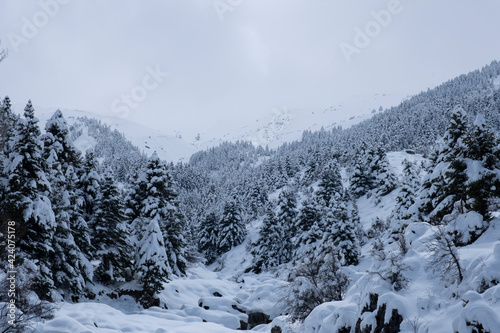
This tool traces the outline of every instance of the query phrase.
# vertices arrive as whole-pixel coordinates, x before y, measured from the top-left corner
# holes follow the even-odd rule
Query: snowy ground
[[[280,305],[282,281],[268,273],[258,275],[251,273],[243,274],[244,270],[251,264],[251,257],[246,249],[247,241],[226,254],[221,262],[214,264],[208,268],[201,264],[194,265],[188,269],[187,277],[178,279],[165,285],[165,289],[160,295],[160,299],[169,309],[154,307],[146,310],[140,309],[130,297],[124,295],[115,301],[105,296],[99,300],[72,304],[67,303],[61,304],[54,319],[39,325],[36,331],[40,333],[85,332],[106,333],[110,332],[195,333],[213,333],[235,332],[240,326],[240,321],[248,321],[248,313],[257,312],[267,313],[273,319],[279,316],[284,309]],[[252,331],[263,332],[270,332],[272,324],[256,326]],[[255,238],[259,221],[254,221],[256,225],[252,225],[249,239]]]
[[[245,280],[237,280],[233,277],[224,277],[207,269],[202,265],[189,268],[188,276],[174,281],[166,285],[166,289],[161,293],[160,298],[167,305],[168,309],[155,307],[145,310],[137,309],[134,302],[126,297],[115,300],[106,299],[101,302],[86,302],[74,304],[62,304],[54,319],[39,326],[36,331],[41,333],[72,332],[152,332],[158,333],[233,332],[240,327],[240,320],[247,321],[248,315],[238,310],[238,308],[247,312],[258,311],[275,314],[280,311],[274,307],[279,300],[279,295],[276,288],[281,283],[268,276],[245,276]],[[262,325],[253,330],[266,332],[270,331],[269,325]]]
[[[282,327],[284,332],[326,333],[345,325],[353,327],[360,316],[362,320],[361,327],[375,323],[375,312],[360,313],[371,292],[379,295],[377,306],[387,303],[386,322],[393,308],[405,318],[401,325],[402,332],[435,333],[472,332],[465,323],[477,322],[492,333],[500,332],[500,284],[489,288],[481,293],[476,292],[483,281],[500,281],[500,217],[491,221],[489,229],[473,244],[460,248],[459,254],[464,270],[464,284],[445,288],[439,277],[428,264],[430,255],[428,244],[436,229],[424,222],[410,223],[405,235],[409,250],[404,257],[405,273],[408,283],[404,289],[395,292],[392,286],[369,272],[378,269],[381,263],[374,260],[369,254],[371,247],[370,242],[364,246],[360,263],[350,273],[351,283],[343,301],[325,303],[315,309],[302,325],[289,326],[284,317],[280,315],[284,310],[280,300],[284,289],[284,273],[270,272],[258,275],[244,272],[251,262],[251,256],[247,248],[248,241],[256,239],[261,220],[254,221],[249,228],[249,236],[245,242],[224,255],[221,261],[207,268],[200,264],[189,268],[188,276],[168,283],[159,297],[168,309],[159,308],[139,309],[135,303],[125,297],[117,300],[103,299],[99,302],[88,302],[77,304],[62,304],[54,319],[38,326],[37,333],[71,332],[118,332],[189,333],[234,332],[247,317],[248,313],[258,311],[270,315],[274,322],[256,327],[252,331],[269,332],[274,325]],[[391,213],[398,190],[379,200],[365,197],[359,199],[358,204],[361,221],[365,229],[369,229],[376,218],[386,219]],[[424,160],[421,156],[398,152],[388,154],[389,161],[396,172],[401,175],[401,162],[405,159],[419,162]],[[396,244],[386,244],[386,249],[389,253]]]

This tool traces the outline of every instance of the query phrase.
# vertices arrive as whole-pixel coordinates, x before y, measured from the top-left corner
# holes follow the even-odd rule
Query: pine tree
[[[297,214],[296,207],[296,200],[294,194],[291,192],[284,190],[280,195],[278,199],[277,212],[276,219],[278,226],[283,234],[282,237],[278,238],[279,246],[281,250],[279,262],[282,263],[291,260],[293,248],[291,239],[296,236],[295,222]]]
[[[343,265],[356,265],[358,264],[360,252],[359,241],[356,235],[355,227],[350,219],[349,221],[348,209],[346,201],[342,197],[338,196],[330,200],[330,208],[325,218],[325,225],[327,229],[322,238],[318,251],[318,256],[324,258],[328,255],[330,255],[334,249],[337,249]]]
[[[350,180],[350,190],[354,198],[358,198],[364,195],[369,191],[374,188],[374,178],[370,171],[370,167],[372,156],[368,154],[368,150],[367,145],[363,143],[362,147],[356,151],[354,158]]]
[[[215,261],[219,254],[218,247],[219,230],[218,220],[214,212],[210,212],[202,222],[200,228],[198,235],[199,239],[199,251],[203,253],[207,261],[207,264],[211,264]]]
[[[467,167],[464,157],[465,151],[465,145],[464,141],[467,135],[466,114],[462,107],[459,106],[454,109],[440,148],[435,160],[429,173],[424,180],[422,193],[419,195],[422,199],[420,205],[420,211],[429,217],[429,221],[439,225],[445,216],[451,214],[455,208],[459,213],[463,212],[466,198],[464,189],[467,178],[465,171]]]
[[[252,254],[254,255],[253,264],[253,271],[258,273],[271,267],[275,267],[289,260],[283,256],[283,242],[286,236],[281,223],[277,219],[272,205],[269,205],[266,210],[267,211],[262,223],[262,226],[259,232],[259,237],[257,241],[253,246]]]
[[[116,184],[112,172],[109,168],[105,173],[103,179],[97,205],[95,210],[94,229],[92,243],[95,248],[95,259],[100,261],[95,274],[97,281],[107,284],[112,284],[118,282],[123,282],[131,278],[131,268],[132,262],[130,240],[130,236],[126,222],[122,200],[120,192]]]
[[[448,162],[454,161],[453,160],[458,157],[463,156],[465,148],[464,141],[467,135],[467,113],[460,104],[452,110],[450,118],[446,132],[443,139],[443,145],[442,149],[440,153],[440,157],[437,161],[438,163],[443,161]]]
[[[83,212],[83,217],[88,223],[90,230],[94,230],[93,225],[94,214],[100,193],[101,176],[98,172],[98,164],[93,151],[90,150],[86,152],[80,171],[78,186],[77,186],[79,193],[78,193],[83,201],[81,205],[81,208]]]
[[[152,296],[164,289],[163,284],[169,280],[173,273],[169,264],[162,233],[160,229],[157,217],[156,217],[149,220],[141,221],[141,225],[147,223],[144,233],[139,242],[137,254],[135,262],[135,266],[140,278],[144,291]]]
[[[317,225],[321,220],[321,211],[318,207],[317,201],[313,200],[305,200],[302,204],[302,206],[296,218],[295,227],[297,235],[294,241],[295,247],[299,247],[303,245],[312,240],[313,242],[317,240],[317,238],[311,238],[310,232],[315,224]]]
[[[54,276],[54,286],[68,292],[72,295],[80,295],[85,286],[85,279],[80,270],[80,264],[81,252],[76,243],[71,228],[71,222],[70,213],[72,206],[70,200],[70,196],[68,190],[63,190],[54,205],[54,210],[56,222],[56,227],[53,239],[53,243],[54,255],[51,268]]]
[[[366,234],[361,223],[358,206],[355,200],[351,200],[353,201],[350,201],[349,212],[349,218],[352,223],[356,237],[361,245],[364,245],[366,236]],[[345,193],[346,197],[348,195],[348,191],[346,191]]]
[[[31,102],[29,101],[24,111],[24,119],[19,121],[8,143],[9,154],[3,162],[3,176],[6,180],[6,193],[2,206],[2,210],[9,219],[16,222],[18,226],[16,230],[17,234],[19,253],[19,257],[37,261],[40,268],[40,274],[35,277],[35,291],[42,300],[51,299],[51,292],[54,287],[51,268],[54,254],[52,243],[56,226],[54,214],[49,198],[45,195],[50,194],[50,185],[46,177],[46,165],[42,155],[42,143],[40,139],[40,132]]]
[[[378,196],[384,196],[388,194],[396,188],[397,180],[395,174],[391,171],[389,163],[385,151],[381,146],[369,152],[372,156],[370,166],[370,173],[374,176],[373,185],[375,192]]]
[[[145,216],[153,217],[158,214],[160,228],[163,234],[166,252],[168,256],[170,266],[175,274],[179,276],[185,274],[187,265],[185,258],[185,252],[186,244],[184,240],[183,231],[185,227],[185,217],[180,211],[177,195],[173,185],[173,180],[169,170],[166,164],[160,160],[155,152],[150,159],[146,171],[146,179],[148,183],[146,187],[148,195],[148,204],[149,208],[143,209]]]
[[[499,196],[498,186],[500,185],[498,165],[498,149],[497,141],[492,132],[488,130],[480,114],[472,126],[467,126],[465,111],[459,106],[453,112],[438,155],[424,183],[424,188],[421,194],[420,210],[435,224],[449,224],[447,231],[453,235],[455,245],[467,245],[476,240],[488,227],[488,222],[491,218],[489,205],[491,201]],[[478,221],[474,218],[465,218],[465,215],[472,211],[480,214],[482,220]],[[460,226],[457,222],[459,217],[461,221]]]
[[[391,229],[394,234],[399,234],[401,228],[408,224],[408,221],[415,217],[417,213],[414,206],[416,201],[416,192],[420,185],[420,181],[414,164],[405,159],[403,162],[404,166],[403,173],[403,180],[400,192],[396,198],[396,204],[391,215]]]
[[[500,181],[499,176],[500,162],[499,160],[500,156],[499,143],[493,132],[487,126],[483,115],[478,115],[468,135],[465,139],[465,144],[467,148],[465,155],[468,158],[481,164],[482,167],[478,175],[474,178],[469,180],[467,191],[468,206],[472,210],[481,214],[486,221],[489,221],[492,217],[489,210],[489,202],[494,198],[500,197]]]
[[[232,248],[242,243],[245,238],[246,234],[246,228],[244,222],[241,217],[240,213],[241,209],[234,199],[225,205],[222,218],[220,222],[220,230],[218,247],[220,252],[223,253],[228,252]]]
[[[139,255],[141,259],[136,261],[139,266],[137,268],[143,276],[148,276],[147,266],[153,270],[152,274],[165,281],[172,276],[168,274],[184,275],[187,265],[184,257],[186,245],[183,238],[184,218],[180,212],[177,200],[177,194],[174,190],[171,176],[166,164],[159,159],[155,152],[149,160],[147,166],[141,171],[137,173],[137,178],[127,201],[128,205],[128,217],[136,217],[132,220],[131,227],[135,234],[133,241],[139,250]],[[151,265],[147,256],[155,254],[159,259],[163,258],[164,252],[166,263],[158,263],[159,266]],[[152,252],[144,249],[147,244],[160,248]],[[156,235],[157,225],[160,231],[160,235]],[[149,288],[150,282],[146,282],[145,288]],[[143,281],[149,281],[148,277]]]
[[[11,107],[11,103],[10,99],[7,95],[3,101],[0,105],[0,152],[4,151],[12,133],[13,132],[18,118],[12,113]]]
[[[90,261],[91,249],[88,226],[83,218],[82,203],[77,193],[78,179],[75,169],[81,168],[81,159],[80,155],[69,141],[69,129],[61,111],[57,110],[52,117],[48,120],[45,128],[46,132],[42,137],[44,142],[43,155],[48,165],[48,177],[52,187],[50,197],[56,216],[57,231],[54,240],[55,258],[56,256],[54,272],[58,276],[66,276],[62,278],[55,278],[56,286],[69,290],[74,294],[80,294],[86,281],[91,281],[93,272]],[[69,232],[72,237],[67,237]]]
[[[320,181],[318,185],[318,189],[315,195],[318,200],[325,206],[327,206],[332,198],[338,193],[343,193],[343,187],[341,177],[338,166],[331,160],[326,166],[321,175]]]

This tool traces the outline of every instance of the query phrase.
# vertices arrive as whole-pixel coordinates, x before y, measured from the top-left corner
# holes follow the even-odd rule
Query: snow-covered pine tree
[[[370,172],[374,178],[374,184],[373,184],[375,192],[378,196],[384,196],[388,194],[396,188],[397,178],[391,170],[385,151],[382,147],[378,147],[370,150],[370,155],[372,155],[370,166]]]
[[[84,200],[78,187],[79,183],[77,172],[71,165],[67,170],[65,176],[67,183],[67,190],[69,194],[69,199],[72,207],[69,211],[70,215],[70,223],[72,235],[79,250],[79,260],[78,264],[79,270],[86,281],[89,282],[93,280],[93,267],[91,263],[92,254],[94,250],[90,240],[91,238],[91,233],[87,222],[84,217],[83,204]]]
[[[410,220],[416,216],[418,212],[415,205],[416,199],[416,192],[420,185],[420,180],[418,176],[415,164],[405,159],[403,162],[403,176],[401,189],[396,199],[396,204],[390,216],[392,233],[398,234],[404,226],[408,224]]]
[[[228,252],[232,248],[242,243],[245,238],[246,234],[246,227],[244,222],[241,217],[239,204],[235,200],[231,200],[225,205],[219,229],[220,230],[219,237],[218,247],[220,252],[223,253]]]
[[[345,197],[350,204],[348,206],[349,219],[352,223],[354,230],[354,232],[360,244],[360,245],[364,245],[366,240],[366,234],[361,223],[360,217],[359,214],[359,210],[356,201],[351,199],[348,192],[347,189],[344,193]]]
[[[294,193],[287,190],[284,190],[279,194],[276,217],[276,221],[279,225],[278,228],[281,229],[282,236],[276,240],[279,244],[281,251],[278,260],[280,264],[289,261],[292,256],[293,246],[291,241],[296,235],[296,228],[295,230],[297,213],[296,206],[296,199]]]
[[[467,189],[467,204],[470,209],[481,214],[487,222],[492,218],[490,210],[490,201],[496,198],[500,197],[500,155],[499,142],[491,129],[489,129],[483,116],[480,113],[476,118],[468,135],[465,139],[465,144],[467,148],[465,156],[477,165],[478,174],[474,175],[469,175],[469,179]]]
[[[65,190],[54,206],[54,210],[56,221],[56,228],[53,241],[54,256],[51,269],[54,275],[54,284],[56,288],[60,288],[64,295],[67,291],[70,295],[77,295],[81,294],[85,286],[85,279],[80,268],[80,259],[82,256],[81,252],[76,243],[71,230],[70,211],[72,206],[70,202],[69,192]]]
[[[309,239],[314,241],[318,239],[311,239],[309,234],[314,224],[318,224],[321,220],[321,212],[320,208],[315,200],[308,199],[304,201],[295,221],[295,229],[297,235],[294,240],[294,246],[297,247],[304,245]]]
[[[204,256],[207,261],[207,265],[213,263],[217,258],[219,254],[218,248],[219,228],[218,221],[217,217],[214,212],[210,212],[201,223],[198,233],[199,240],[198,245],[199,250]]]
[[[174,188],[173,180],[167,164],[160,160],[156,152],[151,157],[148,162],[145,175],[148,183],[146,187],[148,195],[149,207],[144,210],[145,216],[154,217],[157,213],[159,216],[159,224],[162,231],[165,243],[165,249],[168,256],[170,266],[175,274],[180,276],[185,274],[187,265],[185,257],[186,245],[183,233],[185,226],[185,217],[180,211],[179,204],[177,198],[178,195]]]
[[[70,291],[74,294],[78,294],[83,290],[84,282],[92,279],[92,267],[90,263],[91,249],[89,231],[86,221],[83,219],[82,202],[77,194],[78,178],[75,170],[81,167],[81,157],[68,139],[69,129],[61,111],[57,110],[47,122],[45,128],[46,132],[42,137],[44,143],[43,156],[47,160],[48,170],[47,175],[52,187],[50,197],[56,217],[57,231],[54,239],[55,265],[54,271],[57,276],[61,275],[63,280],[55,278],[56,286]],[[57,271],[61,269],[66,271],[66,277],[63,277],[63,273]],[[66,236],[68,231],[72,237]]]
[[[467,116],[461,105],[452,110],[451,118],[437,154],[429,173],[424,179],[420,198],[419,209],[423,214],[428,216],[429,220],[435,224],[440,224],[445,216],[451,214],[454,209],[458,209],[458,213],[464,212],[464,207],[466,198],[464,189],[467,178],[465,171],[467,167],[466,163],[464,159],[464,154],[466,149],[464,140],[467,136]]]
[[[123,202],[120,191],[117,186],[111,169],[107,169],[102,179],[101,190],[97,199],[97,203],[94,215],[94,230],[92,240],[92,244],[95,249],[95,254],[94,258],[100,261],[95,273],[96,280],[105,284],[112,284],[129,280],[131,277],[132,259],[131,254],[130,235],[126,221]]]
[[[85,155],[80,171],[79,180],[77,187],[79,196],[83,201],[82,205],[83,217],[88,223],[89,229],[94,231],[93,224],[95,206],[98,204],[97,199],[100,194],[100,190],[101,176],[98,172],[98,163],[92,150],[88,150]]]
[[[343,188],[342,181],[339,169],[335,161],[330,161],[325,167],[321,175],[319,184],[317,192],[315,193],[315,197],[318,201],[318,202],[324,206],[328,206],[332,198],[338,193],[343,193]]]
[[[267,198],[264,187],[264,183],[260,181],[250,184],[250,190],[246,197],[246,202],[248,203],[247,208],[248,206],[250,212],[248,216],[252,219],[256,219],[262,212],[267,200]]]
[[[135,269],[139,276],[140,281],[145,292],[152,296],[164,289],[163,284],[169,281],[173,273],[169,264],[162,233],[159,226],[158,215],[153,218],[148,220],[145,219],[137,223],[146,225],[144,232],[138,243],[138,247],[135,262]],[[140,217],[137,219],[144,219]]]
[[[266,214],[263,220],[261,228],[259,232],[259,237],[257,241],[253,246],[252,254],[254,256],[252,269],[256,274],[271,267],[275,267],[289,260],[283,256],[283,248],[282,244],[286,236],[281,223],[277,219],[274,209],[270,203],[266,209]]]
[[[31,102],[30,100],[24,110],[24,119],[19,120],[8,143],[9,154],[3,162],[3,177],[5,181],[5,196],[2,201],[2,211],[9,220],[16,222],[16,234],[19,252],[18,256],[20,260],[24,258],[36,261],[40,267],[39,274],[35,277],[34,290],[42,300],[51,300],[51,293],[54,288],[53,273],[51,269],[54,254],[53,243],[54,234],[56,227],[55,219],[51,204],[46,194],[50,194],[50,185],[46,176],[46,165],[42,155],[42,143],[40,139],[40,132]]]
[[[184,219],[180,211],[176,200],[177,194],[173,188],[172,179],[166,164],[160,160],[155,152],[150,158],[146,167],[137,172],[137,177],[127,200],[129,217],[135,217],[132,221],[131,226],[135,234],[133,238],[137,247],[142,251],[139,270],[146,274],[144,266],[148,259],[142,258],[143,254],[153,254],[159,251],[152,252],[141,250],[148,243],[161,245],[166,255],[167,264],[159,264],[164,272],[170,272],[177,275],[185,275],[186,263],[184,256],[186,246],[183,236]],[[155,235],[156,229],[155,222],[161,230],[161,235]],[[161,278],[170,279],[170,274],[164,277],[162,272]],[[156,270],[155,265],[150,268]]]
[[[18,117],[12,113],[11,108],[11,103],[10,99],[7,95],[0,104],[0,153],[4,151],[7,143],[15,127]]]
[[[347,202],[345,201],[343,197],[338,194],[331,199],[328,212],[324,218],[324,222],[326,230],[321,241],[317,251],[318,257],[325,258],[332,253],[333,249],[337,249],[341,264],[344,265],[357,265],[359,261],[360,251],[359,241],[356,235],[355,227],[349,217]]]
[[[350,190],[354,198],[358,198],[364,195],[369,191],[374,188],[374,176],[371,174],[370,169],[371,160],[373,157],[368,153],[368,149],[365,143],[363,143],[360,148],[357,149],[355,154],[353,160],[352,170],[350,180]]]
[[[455,245],[466,245],[476,240],[488,227],[488,222],[490,218],[490,202],[499,197],[498,185],[500,185],[498,163],[498,147],[497,140],[491,131],[487,129],[482,116],[478,115],[472,126],[467,126],[465,111],[460,106],[453,111],[448,129],[444,137],[442,146],[433,167],[426,178],[421,196],[420,209],[430,221],[436,224],[447,224],[446,232],[453,234]]]
[[[297,235],[293,241],[295,247],[293,256],[294,260],[300,262],[314,256],[314,252],[322,238],[325,231],[324,220],[322,217],[324,211],[324,207],[319,204],[317,200],[309,199],[304,202],[300,210],[296,220],[297,230]]]

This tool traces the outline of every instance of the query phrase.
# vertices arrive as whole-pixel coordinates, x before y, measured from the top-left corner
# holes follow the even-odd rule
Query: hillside
[[[2,140],[1,215],[3,248],[7,249],[7,234],[15,234],[17,278],[24,292],[16,312],[32,318],[23,329],[31,326],[38,332],[229,332],[241,329],[263,332],[339,333],[412,332],[496,332],[500,326],[500,137],[500,85],[500,63],[494,62],[482,69],[461,76],[411,98],[356,124],[327,126],[304,131],[300,140],[286,142],[274,148],[253,145],[252,140],[225,141],[193,154],[187,162],[169,163],[164,156],[183,155],[195,146],[183,145],[171,155],[166,144],[176,144],[180,138],[146,137],[148,130],[122,120],[114,125],[134,132],[122,134],[102,121],[57,111],[40,124],[36,120],[37,111],[29,102],[21,119],[14,115],[7,97],[1,105]],[[240,138],[266,132],[268,143],[294,137],[303,111],[285,111],[266,124],[241,133]],[[141,140],[143,145],[162,147],[165,151],[152,154],[132,144]],[[2,294],[1,315],[8,314],[8,295]],[[22,226],[11,233],[10,225]],[[8,271],[0,271],[5,282]]]

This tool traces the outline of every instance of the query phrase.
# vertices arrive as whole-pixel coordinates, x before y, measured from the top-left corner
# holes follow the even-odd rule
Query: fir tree
[[[98,162],[97,162],[93,151],[89,150],[85,154],[80,171],[78,186],[79,195],[83,201],[81,204],[81,208],[83,212],[83,217],[88,223],[90,230],[94,230],[93,226],[94,212],[98,201],[97,201],[100,194],[100,189],[101,177],[98,171]]]
[[[423,182],[423,190],[420,195],[423,199],[420,204],[420,211],[429,216],[430,221],[438,225],[445,216],[451,214],[456,206],[459,213],[464,211],[465,198],[465,193],[464,189],[467,178],[465,171],[467,167],[464,159],[465,149],[464,141],[467,135],[466,118],[466,114],[462,107],[458,107],[454,109],[440,148],[430,172]]]
[[[49,198],[45,195],[50,193],[50,185],[46,177],[46,165],[42,155],[42,143],[40,139],[40,132],[31,102],[29,101],[24,111],[24,119],[19,121],[8,143],[9,154],[3,162],[3,174],[6,180],[6,194],[3,201],[2,210],[7,217],[18,224],[16,231],[18,237],[19,257],[37,261],[40,268],[40,274],[35,277],[35,291],[42,300],[50,299],[54,284],[51,268],[54,254],[53,243],[54,234],[56,226],[54,214]]]
[[[391,170],[384,148],[379,147],[374,150],[370,150],[370,154],[372,155],[370,166],[370,173],[374,176],[373,185],[375,192],[378,196],[384,196],[388,194],[395,189],[397,182],[397,178]]]
[[[147,165],[143,171],[139,173],[128,200],[129,207],[128,212],[130,218],[135,216],[131,226],[135,234],[134,242],[142,252],[139,270],[144,276],[146,267],[157,270],[156,266],[151,266],[147,263],[149,259],[142,256],[155,253],[161,257],[166,253],[167,264],[159,264],[161,268],[159,274],[160,278],[170,279],[170,275],[163,276],[166,271],[180,276],[185,274],[186,262],[184,257],[186,245],[183,238],[184,218],[180,212],[177,200],[177,194],[173,188],[172,179],[166,164],[159,159],[155,152],[149,160]],[[142,248],[147,244],[154,244],[163,248],[154,252],[146,251]],[[156,235],[156,223],[162,235]]]
[[[350,190],[352,194],[356,199],[364,195],[369,191],[374,188],[374,181],[373,176],[370,172],[370,168],[371,160],[372,156],[368,154],[366,143],[361,148],[357,150],[354,159],[350,181]]]
[[[277,219],[273,207],[270,205],[267,209],[267,211],[262,223],[262,226],[259,232],[259,237],[253,248],[252,253],[254,256],[253,271],[258,273],[271,267],[275,267],[288,261],[288,257],[284,256],[283,249],[283,243],[286,236],[281,223]]]
[[[11,107],[11,103],[10,98],[6,96],[3,101],[0,105],[0,152],[4,152],[6,145],[10,138],[15,127],[18,118],[12,113]]]
[[[327,230],[324,234],[320,244],[318,252],[320,257],[324,257],[332,253],[333,249],[337,249],[343,265],[357,265],[358,263],[360,252],[359,243],[355,231],[355,227],[349,217],[347,204],[343,198],[339,196],[331,199],[330,208],[325,218],[325,225]]]
[[[54,205],[54,210],[56,222],[56,227],[53,242],[54,255],[51,268],[54,276],[54,286],[68,292],[73,295],[80,295],[85,286],[85,278],[82,274],[80,268],[80,260],[82,256],[81,252],[76,243],[71,228],[71,218],[70,213],[72,206],[70,200],[70,196],[68,190],[63,190],[57,201]]]
[[[297,235],[294,241],[296,247],[300,246],[304,244],[309,240],[311,240],[311,235],[309,235],[309,231],[313,228],[313,225],[318,224],[321,220],[321,212],[318,208],[317,202],[313,200],[307,200],[303,202],[296,219],[295,227]],[[312,240],[314,241],[318,239]]]
[[[287,262],[291,259],[293,247],[291,242],[292,238],[296,236],[295,222],[297,214],[296,207],[296,201],[295,197],[293,193],[285,190],[280,195],[278,200],[277,211],[276,219],[279,226],[283,233],[286,231],[286,236],[284,235],[276,240],[279,242],[279,247],[281,248],[280,259],[279,258],[280,263]]]
[[[487,222],[492,218],[489,205],[491,199],[500,197],[500,184],[499,173],[500,163],[499,159],[500,155],[499,144],[497,139],[494,134],[486,125],[483,115],[478,115],[468,135],[465,139],[465,144],[467,148],[466,157],[481,164],[482,168],[476,178],[470,179],[467,189],[467,199],[470,209],[480,213]]]
[[[482,217],[481,224],[474,218],[463,218],[463,222],[472,224],[459,226],[455,223],[448,229],[449,233],[453,234],[455,245],[466,245],[474,241],[487,229],[490,216],[489,202],[499,195],[497,188],[500,183],[498,176],[497,144],[493,133],[487,129],[482,116],[478,116],[472,126],[466,126],[466,113],[459,107],[454,110],[438,156],[424,183],[420,208],[430,221],[436,224],[449,224],[462,215],[472,211],[479,213]]]
[[[212,212],[207,215],[207,217],[202,221],[198,235],[199,239],[199,251],[203,253],[207,261],[207,265],[213,263],[219,255],[218,247],[219,229],[218,220],[214,212]]]
[[[401,189],[396,199],[396,204],[391,215],[391,229],[394,234],[399,234],[401,228],[408,224],[408,221],[415,217],[417,213],[415,209],[416,196],[416,192],[420,185],[420,181],[414,164],[405,159],[403,162],[404,167],[403,170],[403,180]]]
[[[108,169],[103,178],[97,205],[95,210],[94,227],[94,231],[92,243],[95,248],[95,259],[100,261],[95,273],[97,281],[107,284],[112,284],[118,282],[123,282],[131,278],[131,270],[132,260],[131,255],[130,236],[126,222],[122,200],[119,189],[116,184],[111,170]]]
[[[77,193],[78,179],[75,169],[79,168],[81,164],[81,159],[80,155],[69,141],[69,129],[61,111],[57,110],[52,117],[48,120],[45,128],[46,132],[42,137],[44,142],[43,155],[48,165],[48,177],[52,187],[50,198],[56,215],[57,231],[54,241],[58,244],[54,245],[56,261],[53,263],[58,267],[53,271],[57,273],[60,267],[67,276],[63,279],[56,278],[56,287],[60,287],[57,282],[61,280],[60,286],[64,289],[69,289],[73,294],[78,294],[82,291],[85,280],[92,281],[92,267],[90,263],[91,249],[88,226],[82,215],[82,203]],[[55,274],[63,276],[63,272]],[[69,231],[71,237],[66,236]],[[59,262],[60,258],[66,258]]]
[[[173,273],[171,267],[169,266],[167,254],[165,248],[162,232],[161,232],[157,218],[153,218],[148,221],[146,220],[141,223],[148,223],[138,244],[138,249],[135,264],[136,269],[143,287],[144,291],[152,296],[164,289],[163,284],[168,282]]]
[[[327,163],[327,165],[321,175],[321,179],[316,194],[316,198],[325,206],[327,206],[332,198],[338,193],[343,193],[343,187],[340,173],[338,167],[334,162]]]
[[[218,246],[221,253],[227,252],[232,248],[242,243],[245,238],[246,234],[246,228],[244,222],[241,217],[240,212],[241,210],[239,206],[236,201],[232,200],[225,205],[222,218],[220,222],[220,228],[219,241]]]

